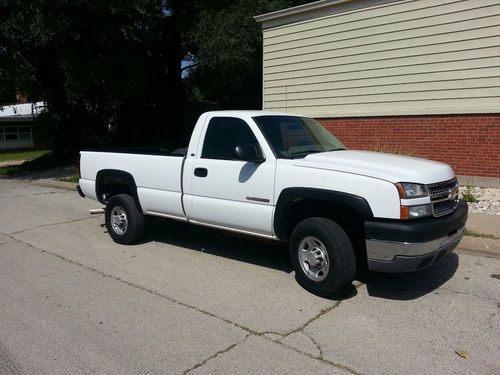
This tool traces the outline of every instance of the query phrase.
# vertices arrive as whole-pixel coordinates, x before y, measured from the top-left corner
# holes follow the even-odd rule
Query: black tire
[[[351,242],[342,228],[336,223],[329,219],[318,217],[314,217],[303,220],[295,228],[290,239],[290,254],[292,263],[294,267],[297,281],[301,286],[312,293],[322,297],[329,297],[341,291],[353,282],[356,274],[356,259]]]
[[[132,244],[141,238],[144,232],[144,218],[141,212],[138,210],[133,198],[129,195],[125,194],[120,194],[112,197],[107,204],[105,214],[105,221],[108,232],[114,241],[120,244]]]

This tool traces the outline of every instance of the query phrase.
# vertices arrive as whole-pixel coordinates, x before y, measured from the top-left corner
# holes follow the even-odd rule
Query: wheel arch
[[[362,197],[348,193],[330,190],[313,188],[297,188],[285,188],[279,196],[275,211],[273,225],[276,236],[281,240],[288,241],[295,226],[301,221],[310,217],[319,216],[332,219],[345,229],[346,224],[360,226],[358,230],[364,230],[364,220],[373,217],[373,213],[367,201]]]
[[[134,177],[129,173],[125,171],[112,169],[103,169],[98,172],[96,178],[96,194],[97,198],[102,204],[106,204],[110,197],[119,194],[128,194],[132,196],[138,210],[142,213],[142,209],[140,203],[137,191],[137,186]]]

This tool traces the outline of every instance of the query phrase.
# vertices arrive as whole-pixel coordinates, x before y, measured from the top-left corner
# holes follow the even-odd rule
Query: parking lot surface
[[[131,246],[116,245],[107,234],[102,215],[88,215],[88,209],[101,207],[96,202],[80,198],[75,192],[32,185],[22,181],[0,179],[0,374],[183,374],[350,374],[500,374],[500,259],[493,255],[458,250],[433,267],[413,274],[389,275],[370,273],[361,276],[349,293],[334,300],[319,298],[305,291],[295,282],[286,247],[267,242],[253,240],[215,230],[159,219],[152,220],[141,243]]]

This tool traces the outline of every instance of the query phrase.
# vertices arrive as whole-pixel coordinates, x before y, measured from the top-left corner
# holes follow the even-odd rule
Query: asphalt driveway
[[[252,240],[210,229],[157,219],[149,223],[145,239],[134,247],[114,244],[106,232],[103,215],[89,216],[88,209],[100,207],[98,203],[80,198],[75,192],[37,186],[21,181],[0,179],[0,374],[77,374],[81,373],[146,374],[202,373],[207,374],[317,374],[348,373],[381,374],[500,374],[500,259],[493,256],[456,252],[431,268],[414,274],[400,275],[366,274],[353,287],[351,293],[338,300],[321,299],[301,289],[295,281],[286,248],[267,242]]]

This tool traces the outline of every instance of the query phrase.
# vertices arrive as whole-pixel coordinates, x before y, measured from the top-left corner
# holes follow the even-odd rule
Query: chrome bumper
[[[450,235],[426,242],[418,242],[412,243],[387,241],[376,239],[370,239],[366,241],[368,264],[369,270],[394,273],[399,272],[410,272],[424,268],[438,261],[447,254],[456,248],[463,236],[465,231],[465,226]]]

